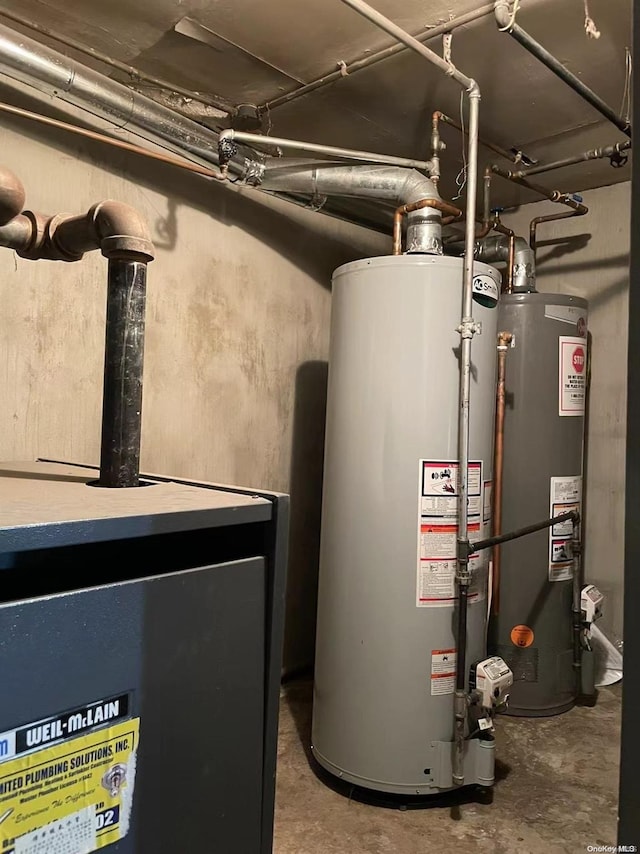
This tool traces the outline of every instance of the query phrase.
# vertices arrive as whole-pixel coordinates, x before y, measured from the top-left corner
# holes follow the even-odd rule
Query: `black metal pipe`
[[[576,692],[578,696],[583,695],[582,674],[582,657],[583,645],[582,641],[584,633],[582,622],[581,601],[582,579],[582,544],[579,523],[574,521],[572,533],[572,551],[573,567],[572,590],[572,617],[573,639],[573,664],[576,682]]]
[[[461,583],[458,587],[458,606],[456,640],[457,649],[456,664],[456,689],[460,691],[466,691],[466,658],[467,624],[468,586]]]
[[[497,3],[495,12],[498,23],[522,46],[535,57],[615,126],[629,137],[631,137],[631,129],[627,120],[618,114],[599,96],[563,65],[548,51],[517,24],[510,21],[511,17],[507,3]]]
[[[548,528],[557,523],[571,520],[576,526],[580,520],[580,515],[576,510],[547,519],[542,522],[521,528],[509,533],[494,537],[489,538],[473,543],[469,543],[470,555],[482,550],[514,540]]]
[[[102,424],[102,435],[99,486],[114,488],[133,487],[139,486],[139,475],[141,432],[142,380],[143,368],[146,288],[147,262],[118,257],[109,259]]]

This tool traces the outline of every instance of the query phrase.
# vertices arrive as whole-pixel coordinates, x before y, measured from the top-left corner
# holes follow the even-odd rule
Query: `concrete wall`
[[[45,212],[83,212],[94,202],[111,197],[139,207],[150,222],[158,254],[149,271],[142,453],[142,470],[292,492],[293,504],[286,661],[290,668],[310,661],[313,642],[331,272],[340,263],[385,251],[387,243],[378,235],[246,190],[238,194],[196,176],[29,123],[2,117],[2,162],[21,176],[27,191],[27,207]],[[31,459],[39,456],[94,464],[98,462],[107,262],[96,253],[75,264],[25,261],[4,249],[0,253],[0,396],[3,402],[0,459]],[[0,97],[86,123],[86,115],[13,91]]]
[[[600,587],[607,595],[604,627],[622,636],[626,388],[630,189],[629,182],[586,192],[584,199],[590,210],[588,215],[541,225],[539,229],[538,254],[538,289],[583,296],[590,301],[589,328],[591,336],[591,382],[587,432],[586,475],[586,541],[585,558],[586,578]],[[504,218],[506,224],[527,237],[530,218],[558,211],[558,205],[544,202],[525,205],[515,213]]]

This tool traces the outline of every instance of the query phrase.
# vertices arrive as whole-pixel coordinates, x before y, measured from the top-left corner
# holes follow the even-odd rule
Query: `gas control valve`
[[[513,683],[513,673],[503,659],[497,656],[493,656],[474,664],[471,669],[470,678],[470,685],[471,691],[476,693],[478,702],[483,708],[499,710],[507,704],[509,696],[509,690]]]
[[[581,594],[581,600],[582,622],[588,626],[592,624],[602,616],[602,604],[604,599],[603,595],[595,585],[591,584],[583,588]]]

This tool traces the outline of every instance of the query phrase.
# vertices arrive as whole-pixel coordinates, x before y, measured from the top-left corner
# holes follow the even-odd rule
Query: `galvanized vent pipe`
[[[142,138],[184,155],[196,163],[218,166],[218,134],[138,93],[123,85],[36,41],[0,24],[0,70],[9,77],[82,109],[118,127],[129,130]],[[344,219],[369,228],[386,229],[384,216],[380,218],[380,223],[372,220],[370,210],[361,217],[358,212],[345,211],[344,205],[321,199],[319,204],[277,192],[278,196],[292,203]],[[229,172],[239,176],[244,183],[257,184],[265,162],[278,159],[257,157],[254,152],[243,150],[229,164]]]
[[[10,77],[89,112],[98,117],[169,149],[183,151],[209,164],[217,165],[217,134],[120,83],[0,23],[0,70]]]
[[[389,201],[396,207],[428,199],[439,201],[440,197],[432,180],[416,171],[392,166],[340,165],[333,163],[311,163],[307,161],[285,160],[283,164],[277,161],[265,166],[260,182],[260,188],[291,194],[302,193],[315,197],[329,195]],[[441,223],[442,212],[434,208],[426,208],[408,213],[407,251],[411,253],[442,254]]]

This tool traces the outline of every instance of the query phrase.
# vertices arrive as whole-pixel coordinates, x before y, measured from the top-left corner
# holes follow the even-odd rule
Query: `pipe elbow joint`
[[[155,250],[146,220],[139,211],[127,204],[111,200],[107,200],[91,207],[88,216],[93,224],[102,254],[107,258],[129,258],[147,263],[155,259]]]
[[[21,213],[24,207],[25,201],[25,191],[21,181],[16,175],[6,168],[0,168],[0,226],[4,226]]]
[[[494,13],[497,25],[505,31],[509,31],[513,23],[511,19],[512,15],[507,0],[496,0],[494,8]]]
[[[467,91],[468,97],[472,100],[481,100],[481,93],[480,88],[478,82],[474,79],[470,77],[469,83],[467,87]]]

